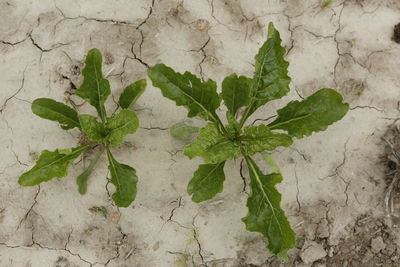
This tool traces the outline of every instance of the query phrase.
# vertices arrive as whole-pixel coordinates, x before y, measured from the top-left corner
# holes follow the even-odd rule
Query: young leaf
[[[184,140],[185,140],[189,139],[192,135],[193,134],[198,132],[199,130],[199,128],[198,127],[190,126],[182,122],[178,123],[177,123],[170,127],[170,134],[174,137]]]
[[[33,113],[45,119],[51,120],[59,122],[62,129],[67,130],[76,127],[80,128],[80,125],[77,112],[70,107],[64,104],[48,98],[40,98],[33,101],[31,108]]]
[[[249,170],[251,182],[251,193],[247,201],[248,213],[242,220],[246,225],[246,229],[249,231],[262,233],[268,240],[268,249],[273,253],[283,259],[287,259],[286,251],[295,246],[295,234],[290,225],[283,211],[280,206],[281,199],[281,195],[274,186],[282,181],[282,175],[275,173],[264,175],[252,159],[248,157],[245,157]]]
[[[177,106],[185,106],[188,110],[188,117],[201,116],[208,118],[215,122],[217,121],[215,110],[219,107],[221,100],[220,96],[216,93],[216,83],[210,79],[205,82],[203,82],[194,75],[188,72],[181,74],[176,72],[172,69],[163,64],[158,64],[148,70],[148,74],[154,86],[160,88],[164,96],[176,102]]]
[[[103,77],[102,72],[102,57],[101,52],[97,49],[93,49],[88,52],[85,62],[85,67],[82,72],[84,79],[83,83],[80,88],[75,93],[95,107],[99,115],[103,121],[105,121],[106,115],[104,107],[104,103],[109,95],[110,93],[110,85],[108,80]]]
[[[79,119],[82,129],[82,130],[87,136],[90,140],[101,143],[105,138],[107,134],[107,132],[102,123],[98,122],[96,118],[90,115],[84,114],[83,115],[79,115]]]
[[[88,167],[77,177],[76,181],[78,186],[78,190],[80,194],[84,195],[87,191],[87,182],[89,177],[93,171],[93,170],[101,155],[104,150],[105,149],[101,149],[91,161]]]
[[[145,79],[141,79],[129,85],[125,88],[121,94],[118,102],[122,109],[127,109],[136,102],[139,97],[141,96],[144,91],[146,87],[146,81]]]
[[[263,155],[262,156],[265,161],[267,166],[272,173],[281,173],[280,169],[278,165],[274,159],[271,155],[270,153],[265,152],[261,154]]]
[[[138,179],[136,175],[136,170],[130,166],[117,162],[109,150],[107,148],[107,154],[109,162],[109,168],[111,175],[111,182],[116,188],[116,192],[111,196],[115,203],[119,207],[128,207],[132,203],[136,196],[137,189],[136,187]]]
[[[265,125],[260,125],[258,126],[251,126],[245,127],[244,131],[244,135],[239,139],[244,143],[246,154],[248,155],[252,155],[258,152],[265,151],[271,151],[280,146],[288,147],[292,144],[292,140],[290,136],[286,134],[273,132]]]
[[[314,132],[323,131],[331,124],[341,119],[347,112],[349,108],[348,104],[343,102],[343,97],[335,91],[331,89],[326,88],[318,91],[302,101],[292,101],[285,107],[277,111],[278,115],[277,119],[268,125],[270,129],[281,129],[287,131],[289,135],[299,138],[310,135]]]
[[[63,177],[67,175],[67,171],[68,165],[82,153],[88,146],[80,146],[80,147],[51,151],[46,150],[42,151],[42,152],[34,167],[20,176],[18,183],[23,186],[33,186],[39,184],[39,183],[48,181],[56,177],[59,178]]]
[[[111,145],[116,146],[123,142],[125,136],[133,133],[138,129],[139,125],[139,121],[136,115],[133,111],[126,109],[122,109],[120,112],[107,119],[106,126],[109,132],[108,137],[107,137],[111,144]]]
[[[222,85],[222,91],[221,95],[224,102],[228,109],[229,114],[230,114],[234,117],[238,109],[249,104],[250,98],[250,91],[252,83],[252,79],[244,76],[238,77],[235,73],[228,76],[223,80]]]
[[[194,142],[185,147],[184,154],[191,159],[196,156],[202,157],[206,163],[219,163],[228,159],[234,158],[240,155],[240,149],[239,145],[235,143],[228,139],[220,133],[215,123],[210,123],[204,127],[199,130],[199,134]]]
[[[196,172],[195,172],[193,177],[188,184],[187,191],[189,195],[192,195],[192,200],[195,202],[201,202],[212,198],[223,190],[223,183],[225,179],[224,168],[225,161],[219,163],[213,164],[201,164]]]

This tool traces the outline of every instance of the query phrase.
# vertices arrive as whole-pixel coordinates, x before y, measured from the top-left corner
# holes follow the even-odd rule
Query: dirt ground
[[[387,216],[385,201],[387,189],[396,175],[398,165],[387,141],[396,147],[399,131],[394,130],[400,117],[400,44],[395,42],[394,28],[400,21],[400,2],[396,0],[335,0],[331,1],[271,0],[181,0],[68,0],[0,0],[0,267],[7,267],[146,266],[204,266],[213,267],[248,266],[344,266],[400,266],[400,244],[398,223]],[[295,141],[293,147],[276,151],[274,155],[280,165],[285,180],[278,186],[283,195],[282,204],[298,236],[297,247],[291,250],[289,263],[281,263],[265,249],[265,242],[259,234],[247,232],[240,219],[247,213],[245,204],[249,189],[244,185],[239,172],[241,160],[227,163],[224,191],[214,199],[200,204],[193,203],[186,192],[186,185],[201,159],[189,160],[181,152],[186,143],[169,136],[168,128],[178,122],[187,121],[185,109],[162,97],[159,89],[149,86],[135,107],[142,128],[120,148],[113,151],[117,159],[136,168],[139,178],[137,198],[131,207],[118,209],[109,198],[115,188],[109,184],[106,160],[99,164],[90,180],[87,195],[79,196],[75,180],[83,163],[77,161],[75,168],[70,168],[68,177],[30,188],[23,188],[17,184],[18,177],[32,166],[42,149],[68,148],[75,145],[79,134],[77,130],[63,131],[53,122],[44,120],[32,114],[30,108],[31,102],[38,97],[49,97],[67,103],[82,103],[73,93],[81,82],[80,72],[86,52],[93,47],[99,48],[105,56],[104,70],[111,83],[113,96],[118,96],[125,85],[145,76],[147,67],[162,62],[180,71],[188,70],[204,78],[212,78],[218,82],[231,72],[251,76],[255,54],[266,37],[267,24],[273,21],[282,37],[290,64],[291,94],[254,113],[251,119],[264,119],[291,100],[300,99],[323,87],[334,88],[342,93],[351,107],[346,117],[323,132]],[[111,98],[105,105],[110,112],[117,106]],[[79,107],[80,112],[94,113],[88,104]],[[397,183],[392,186],[395,195],[400,189]],[[201,120],[192,120],[195,125],[203,125]]]

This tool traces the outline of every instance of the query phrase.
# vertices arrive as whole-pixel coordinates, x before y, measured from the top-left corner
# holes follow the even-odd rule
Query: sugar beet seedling
[[[40,98],[33,101],[32,106],[32,112],[40,117],[58,122],[63,130],[78,128],[86,138],[77,147],[52,151],[43,150],[34,167],[20,176],[18,181],[21,186],[33,186],[57,177],[66,177],[68,167],[78,156],[88,149],[96,149],[97,153],[93,158],[88,166],[77,178],[78,190],[81,194],[85,194],[87,190],[87,181],[102,153],[106,151],[109,164],[108,168],[111,174],[111,183],[117,188],[112,197],[116,205],[120,207],[128,207],[135,198],[137,181],[136,170],[130,166],[118,162],[111,153],[110,147],[119,145],[123,142],[126,135],[134,133],[139,128],[139,121],[135,113],[129,109],[143,92],[146,86],[146,80],[139,80],[125,88],[119,98],[120,111],[110,117],[107,116],[104,104],[110,93],[110,85],[108,80],[102,76],[102,55],[98,49],[93,49],[88,52],[85,62],[85,67],[82,72],[84,80],[80,88],[76,90],[77,95],[95,107],[100,118],[100,123],[95,116],[84,114],[78,114],[73,108],[49,98]]]
[[[201,157],[204,161],[195,172],[187,187],[187,191],[195,203],[210,199],[223,190],[223,183],[225,179],[224,168],[226,160],[243,156],[249,169],[251,193],[247,199],[248,215],[242,219],[249,231],[262,233],[268,239],[268,249],[282,259],[287,261],[287,250],[295,246],[295,235],[280,205],[281,195],[274,186],[283,180],[279,170],[268,174],[263,173],[252,158],[254,154],[273,150],[279,146],[288,147],[292,144],[292,137],[300,138],[325,129],[331,124],[341,119],[348,111],[348,104],[344,103],[341,95],[332,89],[321,89],[302,101],[293,101],[283,108],[279,109],[276,119],[267,125],[251,126],[244,126],[247,119],[260,107],[268,102],[285,96],[289,91],[290,78],[287,69],[289,64],[284,58],[285,50],[281,45],[280,34],[270,22],[267,41],[263,44],[255,58],[255,70],[253,78],[231,74],[222,81],[222,93],[218,95],[216,83],[210,79],[204,82],[189,72],[181,74],[162,64],[158,64],[148,70],[148,74],[154,86],[160,88],[164,96],[176,102],[177,106],[185,106],[188,110],[188,117],[200,116],[209,122],[205,127],[201,128],[195,140],[184,149],[184,154],[191,159],[197,156]],[[224,125],[216,113],[222,98],[228,110],[226,115],[228,124]],[[182,137],[194,132],[193,128],[180,126],[170,130],[175,136],[179,136],[179,129],[183,130]],[[243,112],[238,112],[240,108]]]

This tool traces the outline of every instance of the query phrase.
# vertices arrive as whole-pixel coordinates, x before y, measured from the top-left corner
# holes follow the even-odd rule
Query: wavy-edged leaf
[[[228,139],[220,133],[216,124],[214,123],[210,123],[199,130],[199,134],[194,142],[185,147],[184,154],[191,159],[194,157],[198,156],[203,158],[205,163],[219,163],[228,159],[234,158],[240,155],[240,149],[239,145],[235,143]]]
[[[41,154],[34,167],[20,176],[18,182],[21,186],[33,186],[50,180],[54,178],[59,178],[63,177],[67,175],[67,171],[69,164],[81,154],[88,146],[87,145],[68,149],[59,149],[52,151],[44,150]]]
[[[181,106],[185,106],[188,110],[188,117],[201,116],[211,120],[216,121],[216,116],[215,111],[220,105],[221,99],[216,90],[217,87],[215,81],[210,79],[205,82],[203,82],[197,77],[189,72],[183,74],[176,72],[171,68],[163,64],[158,64],[148,70],[148,74],[154,86],[160,88],[164,96],[176,102],[176,105]]]
[[[269,151],[273,150],[279,146],[289,147],[292,143],[292,139],[288,134],[272,132],[267,126],[263,125],[257,126],[251,126],[245,127],[244,132],[244,136],[240,137],[240,139],[243,143],[247,155],[252,155],[258,152],[265,151],[265,150]]]
[[[116,146],[123,142],[126,135],[134,133],[138,129],[139,125],[139,121],[137,117],[135,112],[127,109],[122,109],[120,112],[107,119],[106,126],[109,132],[107,137],[110,143],[114,146]]]
[[[287,259],[287,250],[295,246],[295,234],[290,225],[285,215],[285,212],[280,208],[281,195],[274,186],[282,181],[282,175],[275,173],[264,175],[252,159],[248,157],[245,157],[249,168],[251,183],[251,193],[247,200],[248,214],[242,220],[246,225],[246,229],[249,231],[262,233],[268,239],[268,249],[273,253],[277,255],[284,260]]]
[[[93,106],[95,107],[99,115],[104,122],[106,115],[104,107],[104,103],[109,95],[110,93],[110,85],[108,80],[103,77],[102,70],[102,57],[101,52],[97,49],[91,49],[88,53],[85,62],[85,67],[82,72],[84,79],[83,84],[77,89],[76,94],[80,97],[87,101]]]
[[[91,161],[88,167],[78,176],[76,180],[78,187],[78,192],[83,195],[87,192],[87,182],[89,177],[93,171],[93,170],[101,155],[104,149],[101,149],[95,156]]]
[[[233,115],[234,117],[238,109],[245,106],[249,104],[250,98],[250,92],[252,83],[252,79],[244,76],[238,76],[234,73],[225,78],[222,83],[222,91],[221,95],[224,102],[228,109],[229,114]]]
[[[109,163],[109,168],[111,175],[111,182],[116,188],[115,194],[114,192],[112,198],[118,207],[128,207],[132,203],[136,196],[137,190],[137,184],[138,178],[136,174],[136,170],[128,165],[122,164],[115,160],[115,159],[109,150],[107,150],[107,154]]]
[[[71,129],[75,127],[80,128],[80,125],[77,112],[70,107],[64,104],[48,98],[40,98],[34,100],[31,107],[33,113],[45,119],[51,120],[59,122],[62,129],[66,130]]]
[[[268,125],[270,129],[279,129],[287,131],[289,135],[299,138],[310,135],[314,132],[323,131],[331,124],[341,119],[347,112],[349,108],[348,104],[343,102],[343,97],[333,89],[325,88],[318,91],[312,95],[301,101],[293,101],[283,108],[277,111],[278,115],[277,119]]]
[[[145,90],[147,83],[145,79],[141,79],[129,85],[125,88],[121,94],[118,102],[121,107],[121,108],[126,109],[133,105],[142,94]]]
[[[188,140],[193,134],[198,132],[200,128],[192,126],[186,124],[182,122],[179,123],[177,123],[170,127],[170,132],[171,136],[178,138],[182,140]]]
[[[193,177],[188,184],[187,191],[189,195],[192,195],[192,201],[197,202],[201,202],[212,198],[223,190],[223,183],[225,179],[224,169],[225,161],[219,163],[213,164],[201,164],[195,172]]]
[[[86,114],[81,114],[83,115],[79,115],[79,119],[82,129],[82,130],[90,140],[101,143],[105,140],[107,133],[107,131],[102,123],[98,122],[96,118],[93,116]]]

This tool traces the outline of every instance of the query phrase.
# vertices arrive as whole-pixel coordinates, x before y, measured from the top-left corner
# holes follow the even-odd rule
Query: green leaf
[[[126,109],[128,108],[135,103],[140,96],[141,96],[145,89],[147,84],[145,79],[141,79],[129,85],[125,88],[121,94],[118,102],[121,107],[121,108]]]
[[[78,115],[76,111],[70,107],[64,104],[48,98],[40,98],[33,101],[32,106],[32,112],[37,115],[43,118],[59,122],[62,129],[66,130],[76,127],[80,128],[80,124],[78,119]]]
[[[107,119],[106,126],[109,132],[108,137],[109,142],[114,146],[116,146],[123,142],[126,135],[134,133],[138,129],[139,125],[139,121],[136,115],[133,111],[126,109],[122,109],[120,112]]]
[[[104,150],[102,148],[91,161],[88,167],[77,177],[76,181],[78,186],[78,190],[80,194],[84,195],[87,191],[87,182],[89,177],[93,171],[93,170],[101,155]]]
[[[250,91],[252,83],[252,79],[244,76],[238,77],[235,73],[228,76],[223,80],[222,85],[222,91],[221,95],[224,102],[228,109],[229,114],[230,114],[234,117],[238,109],[249,104],[250,98]]]
[[[164,96],[176,102],[176,105],[181,106],[185,106],[188,110],[188,117],[201,116],[216,122],[217,120],[215,111],[220,105],[221,99],[216,90],[217,87],[215,81],[210,79],[205,82],[203,82],[194,75],[189,72],[182,74],[176,72],[172,69],[163,64],[158,64],[148,70],[148,74],[154,86],[160,88]]]
[[[104,103],[109,95],[110,93],[110,85],[108,80],[103,77],[102,72],[102,57],[101,52],[97,49],[93,49],[88,52],[85,62],[85,67],[82,72],[84,79],[83,83],[79,89],[76,92],[77,95],[90,103],[91,105],[95,107],[103,122],[106,117],[106,113],[104,107]]]
[[[107,133],[107,132],[102,123],[98,122],[96,118],[90,115],[84,114],[83,115],[79,115],[79,119],[82,129],[82,130],[87,136],[90,140],[101,143],[105,140]]]
[[[228,139],[220,133],[215,123],[210,123],[204,127],[199,130],[199,134],[194,142],[185,147],[184,154],[191,159],[196,156],[202,157],[206,163],[219,163],[228,159],[234,158],[240,155],[240,149],[239,144],[237,144]]]
[[[117,162],[109,150],[107,150],[107,154],[109,162],[109,168],[111,175],[111,182],[116,188],[115,194],[113,192],[112,198],[118,207],[128,207],[132,203],[136,196],[137,190],[136,186],[137,184],[138,178],[136,175],[136,170],[130,166]]]
[[[292,101],[285,107],[277,111],[278,115],[277,119],[270,124],[269,125],[270,129],[279,129],[287,131],[289,135],[299,138],[310,135],[314,132],[323,131],[331,124],[341,119],[347,112],[349,108],[348,104],[343,102],[343,97],[335,91],[331,89],[326,88],[318,91],[302,101]]]
[[[273,253],[283,259],[287,259],[286,251],[295,246],[295,234],[290,225],[283,211],[280,206],[281,199],[281,195],[274,186],[282,181],[282,175],[275,173],[264,175],[252,159],[248,157],[245,157],[249,168],[251,183],[251,193],[247,201],[248,213],[242,220],[246,225],[246,229],[249,231],[262,233],[268,240],[268,249]]]
[[[271,154],[264,152],[266,153],[262,153],[263,158],[265,161],[267,165],[267,166],[272,173],[281,173],[280,169],[278,165],[274,159]]]
[[[34,167],[20,176],[18,183],[23,186],[33,186],[39,184],[39,183],[48,181],[56,177],[59,178],[63,177],[67,175],[67,169],[70,163],[80,155],[88,146],[81,146],[76,148],[64,149],[59,149],[52,151],[44,150],[41,154]]]
[[[193,178],[189,182],[187,189],[188,194],[192,196],[192,201],[197,202],[201,202],[212,198],[223,190],[223,183],[225,179],[224,168],[225,161],[215,164],[201,164],[194,174]]]
[[[198,132],[199,130],[199,128],[198,127],[190,126],[182,122],[178,123],[177,123],[170,127],[170,134],[174,137],[184,140],[185,140],[189,139],[192,135],[193,134]]]
[[[280,146],[288,147],[292,144],[292,140],[290,136],[286,134],[273,132],[265,125],[261,125],[257,126],[251,126],[245,127],[244,132],[244,136],[241,136],[240,139],[245,145],[245,150],[247,155],[252,155],[258,152],[265,151],[271,151]]]

